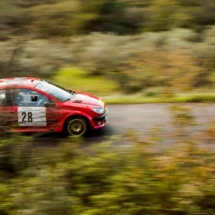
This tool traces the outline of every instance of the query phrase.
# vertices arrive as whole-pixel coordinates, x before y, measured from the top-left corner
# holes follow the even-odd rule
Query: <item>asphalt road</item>
[[[113,135],[121,135],[130,130],[134,130],[138,132],[140,136],[144,136],[152,127],[157,126],[161,126],[167,131],[171,131],[172,127],[171,122],[171,113],[169,109],[173,104],[137,104],[133,105],[108,105],[109,112],[106,127],[98,131],[94,132],[88,137],[84,140],[87,142],[98,142],[104,140]],[[212,104],[200,104],[195,103],[191,104],[187,104],[182,106],[191,107],[192,113],[196,118],[196,120],[199,125],[194,128],[194,132],[203,130],[215,117],[215,104],[211,103]],[[166,141],[165,146],[168,146],[168,141]],[[57,141],[56,137],[53,138]]]
[[[105,139],[113,135],[122,135],[131,129],[136,131],[141,136],[145,137],[149,131],[155,126],[161,126],[165,130],[165,134],[172,132],[173,128],[171,123],[172,119],[170,108],[174,104],[138,104],[134,105],[108,105],[109,112],[106,127],[99,131],[93,133],[90,137],[85,140],[88,142],[98,142]],[[192,114],[196,119],[197,125],[191,129],[193,133],[198,133],[203,131],[214,119],[215,122],[215,104],[212,103],[208,104],[201,104],[193,103],[182,105],[185,106],[191,108]],[[163,148],[167,148],[173,144],[173,139],[168,137],[166,140],[159,145],[156,146],[158,150]],[[210,149],[215,151],[215,146],[212,144],[205,145],[204,143],[204,147],[210,147]]]
[[[170,108],[174,104],[139,104],[135,105],[108,105],[109,113],[107,122],[107,126],[102,130],[101,134],[104,135],[122,134],[130,129],[135,129],[138,133],[143,134],[151,128],[156,125],[163,126],[167,129],[171,129],[171,115]],[[201,104],[193,103],[195,104],[190,104],[182,105],[191,108],[192,113],[196,118],[198,124],[197,129],[203,129],[210,122],[215,118],[215,104]]]

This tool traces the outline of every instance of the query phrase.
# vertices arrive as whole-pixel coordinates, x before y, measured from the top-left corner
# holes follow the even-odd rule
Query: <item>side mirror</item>
[[[45,102],[44,105],[44,107],[55,107],[55,102],[51,101],[47,102]]]

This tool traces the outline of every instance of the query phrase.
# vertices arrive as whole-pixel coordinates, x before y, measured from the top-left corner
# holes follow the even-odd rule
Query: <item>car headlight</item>
[[[93,111],[99,114],[102,114],[104,112],[104,108],[92,108]]]
[[[104,102],[100,99],[98,100],[101,102],[102,106],[104,106]]]

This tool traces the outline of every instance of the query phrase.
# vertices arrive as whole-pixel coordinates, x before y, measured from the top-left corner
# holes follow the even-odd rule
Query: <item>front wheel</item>
[[[77,137],[85,135],[88,129],[88,125],[86,121],[87,120],[85,120],[81,118],[75,118],[68,120],[66,128],[69,135]]]

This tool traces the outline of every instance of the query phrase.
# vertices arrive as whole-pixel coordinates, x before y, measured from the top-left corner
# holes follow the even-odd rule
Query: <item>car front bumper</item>
[[[108,112],[108,109],[106,109],[105,113],[98,117],[94,118],[93,119],[93,129],[99,129],[105,126],[106,124]]]

